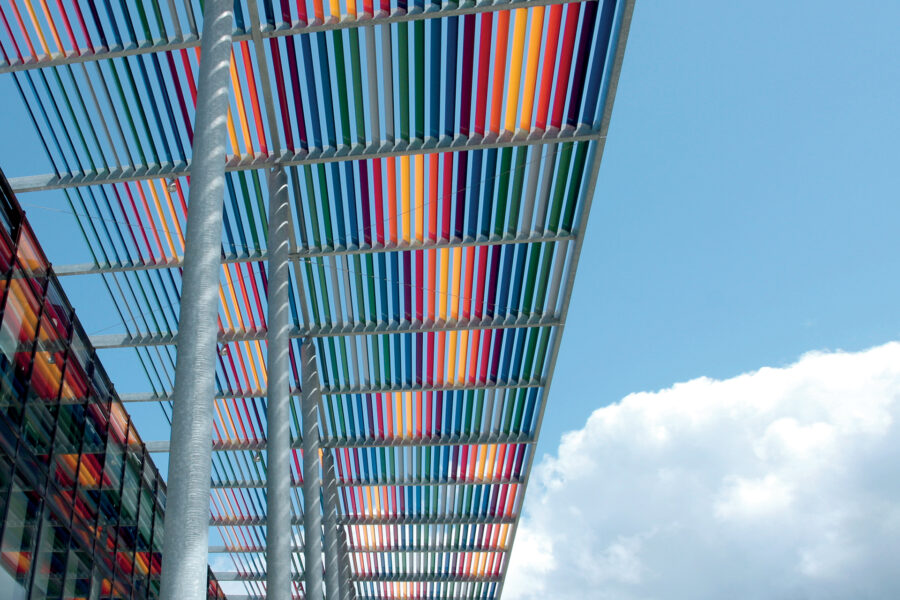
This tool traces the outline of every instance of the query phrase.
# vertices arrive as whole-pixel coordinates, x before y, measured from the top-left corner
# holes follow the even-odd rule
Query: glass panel
[[[14,428],[14,423],[10,420],[0,416],[0,453],[4,453],[8,456],[12,457],[14,455],[18,437]]]
[[[40,276],[44,275],[46,269],[47,261],[28,224],[24,222],[21,232],[17,252],[20,265],[26,274]]]
[[[101,514],[101,522],[108,523],[116,523],[118,519],[121,491],[120,487],[122,480],[121,472],[123,457],[123,452],[120,446],[110,440],[107,445],[105,460],[103,484],[101,488],[100,510]]]
[[[89,343],[87,336],[77,321],[73,325],[73,330],[70,348],[70,356],[74,357],[74,361],[80,368],[83,376],[92,360],[93,350]],[[81,390],[83,396],[87,394],[86,390]]]
[[[89,566],[91,562],[90,555],[86,552],[72,550],[69,555],[67,569],[63,591],[63,598],[67,600],[78,598],[89,598],[91,591],[91,570]]]
[[[31,285],[21,278],[14,278],[10,283],[9,294],[0,329],[0,377],[3,381],[3,401],[0,405],[0,410],[12,423],[18,423],[21,419],[21,402],[25,395],[28,377],[30,371],[33,343],[37,329],[39,304]]]
[[[49,459],[51,439],[55,422],[55,418],[58,407],[45,405],[41,402],[31,400],[26,405],[22,439],[42,463],[46,463]]]
[[[8,287],[8,276],[12,267],[14,259],[13,249],[5,235],[2,235],[0,241],[0,301],[3,298]]]
[[[44,315],[49,325],[52,325],[55,337],[61,339],[67,339],[71,323],[72,310],[56,279],[50,278],[48,282],[46,293],[44,311]]]
[[[45,515],[42,520],[40,539],[34,562],[34,569],[31,592],[31,599],[58,597],[61,593],[66,557],[68,548],[69,536],[65,528],[61,527]]]
[[[11,198],[7,196],[5,190],[0,189],[0,230],[5,240],[8,240],[9,246],[13,245],[12,239],[14,235],[14,229],[21,219],[21,212],[15,207]]]
[[[7,500],[9,493],[12,480],[13,466],[11,460],[7,456],[0,452],[0,515],[4,515],[6,507]]]
[[[27,583],[31,565],[34,547],[36,540],[38,515],[40,506],[39,495],[32,491],[27,491],[18,479],[14,481],[8,503],[7,514],[3,538],[0,544],[0,564],[13,578],[16,583],[24,587]]]

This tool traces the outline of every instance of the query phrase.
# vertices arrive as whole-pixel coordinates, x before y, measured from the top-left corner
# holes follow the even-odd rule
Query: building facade
[[[166,486],[115,391],[50,266],[24,214],[0,172],[0,375],[0,600],[35,598],[97,599],[158,597]],[[211,575],[207,592],[210,598],[224,597]]]

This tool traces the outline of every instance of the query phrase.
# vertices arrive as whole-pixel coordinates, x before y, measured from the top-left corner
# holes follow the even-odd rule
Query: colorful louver
[[[264,595],[264,459],[254,452],[265,438],[266,168],[277,163],[288,167],[293,223],[291,309],[295,330],[292,385],[299,387],[299,339],[315,338],[324,396],[322,439],[336,462],[357,598],[497,598],[500,590],[562,332],[633,5],[631,0],[392,3],[253,0],[235,3],[228,165],[220,302],[220,345],[212,517],[250,595]],[[0,4],[0,72],[11,72],[56,172],[12,182],[20,190],[63,188],[96,264],[57,268],[59,274],[98,273],[115,302],[126,334],[95,338],[96,345],[134,346],[155,399],[169,416],[177,322],[202,11],[198,2],[99,0],[8,0]],[[294,451],[295,481],[301,482],[299,449]],[[302,553],[293,555],[294,572],[303,573]],[[299,406],[294,406],[292,432],[299,434]],[[298,515],[303,503],[298,489],[293,502]]]

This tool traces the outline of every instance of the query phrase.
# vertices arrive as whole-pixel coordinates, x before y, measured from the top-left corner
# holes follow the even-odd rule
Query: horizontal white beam
[[[330,386],[321,388],[323,395],[335,396],[348,395],[385,394],[403,392],[464,391],[531,388],[539,388],[544,386],[543,380],[537,378],[495,382],[432,385],[420,384],[349,386]],[[134,394],[119,394],[119,400],[124,403],[147,402],[167,402],[172,400],[171,395],[144,394],[136,393]],[[268,396],[267,390],[250,390],[218,394],[214,395],[216,399],[264,398]],[[292,396],[300,397],[300,390],[296,388],[291,391]]]
[[[396,447],[426,447],[493,444],[535,444],[535,438],[529,434],[476,433],[450,436],[375,438],[346,438],[322,437],[322,447],[335,448]],[[265,441],[237,440],[233,441],[213,442],[213,451],[261,451],[266,449]],[[149,453],[168,453],[170,448],[169,440],[144,442],[145,447]],[[291,447],[298,449],[302,448],[301,440],[295,439]]]
[[[387,553],[394,554],[413,553],[436,554],[470,552],[499,553],[506,553],[505,549],[487,545],[475,544],[459,544],[455,544],[418,546],[396,547],[354,547],[348,548],[348,552],[355,553],[376,553],[383,554]],[[208,547],[209,554],[248,554],[265,553],[266,549],[264,546],[246,547],[247,548],[218,545]],[[292,552],[302,552],[303,547],[296,545],[292,547]]]
[[[387,574],[351,575],[350,580],[360,582],[496,582],[500,581],[500,576],[486,576],[445,574],[420,574]],[[266,578],[266,572],[258,572],[252,573],[231,571],[229,572],[218,572],[214,573],[216,580],[220,582],[237,581],[249,582],[253,581],[265,582]],[[303,576],[295,573],[291,578],[296,582],[304,581]]]
[[[422,11],[411,6],[407,12],[397,9],[391,14],[380,11],[373,17],[361,14],[355,18],[348,16],[340,20],[331,18],[324,22],[315,19],[308,23],[292,25],[275,29],[267,25],[260,28],[258,34],[262,39],[337,30],[465,15],[486,12],[597,0],[479,0],[475,2],[463,0],[458,6],[446,5],[439,8]],[[30,58],[24,61],[0,62],[0,73],[20,72],[33,69],[73,64],[160,52],[168,52],[200,46],[199,37],[193,33],[182,37],[165,40],[159,39],[132,44],[95,48],[94,52],[84,49],[79,54],[72,51],[66,54],[56,53]],[[234,42],[253,40],[254,32],[235,31],[231,37]]]
[[[151,262],[116,262],[99,265],[94,263],[86,263],[62,265],[53,265],[53,273],[59,277],[82,275],[104,274],[122,272],[155,270],[173,268],[183,268],[183,257],[179,256],[166,261]],[[226,254],[221,257],[222,264],[228,264],[264,261],[268,259],[268,253],[264,251],[259,252],[253,251],[242,255]]]
[[[474,598],[470,595],[431,594],[424,594],[426,595],[416,596],[416,600],[481,600],[478,598]],[[228,600],[267,600],[266,594],[260,595],[242,595],[228,594]],[[355,595],[352,600],[388,600],[383,596],[359,595]],[[291,600],[305,600],[305,596],[301,594],[296,594],[291,596]],[[493,596],[490,598],[497,598],[497,596]]]
[[[411,486],[434,487],[469,486],[483,486],[513,484],[519,484],[523,481],[518,478],[493,478],[482,480],[467,480],[461,479],[445,480],[402,478],[368,481],[355,480],[349,481],[337,481],[336,485],[340,487],[370,487],[395,486],[404,487]],[[218,489],[252,489],[257,488],[261,489],[266,487],[266,482],[259,480],[232,480],[228,481],[213,481],[212,488]],[[293,487],[299,488],[303,485],[299,482],[293,482]]]
[[[314,258],[436,249],[446,249],[516,244],[570,241],[575,239],[575,235],[563,232],[556,234],[548,233],[538,234],[497,236],[493,234],[487,239],[442,240],[391,244],[378,244],[369,246],[335,247],[327,246],[296,249],[289,254],[291,261],[296,262]],[[60,277],[80,275],[91,275],[176,268],[182,268],[184,258],[180,256],[168,261],[156,262],[117,262],[101,264],[87,263],[53,266],[53,273]],[[262,251],[239,255],[223,255],[222,264],[257,262],[269,260],[267,251]]]
[[[343,515],[338,517],[337,524],[350,526],[373,525],[457,525],[480,524],[513,524],[517,517],[513,516],[487,516],[477,515],[461,516],[439,515],[434,516],[422,515],[407,515],[391,517],[387,516],[379,517],[370,516],[356,517]],[[216,527],[266,526],[266,517],[229,517],[227,518],[211,518],[209,524]],[[302,526],[302,518],[294,516],[291,525]]]
[[[316,148],[296,153],[285,152],[264,156],[231,157],[226,164],[226,172],[265,169],[276,166],[293,166],[439,153],[468,151],[599,140],[605,137],[599,130],[583,124],[576,129],[566,125],[560,130],[551,127],[545,131],[535,130],[530,132],[522,131],[515,134],[503,133],[498,137],[492,133],[484,137],[479,135],[418,139],[410,141],[397,141],[391,147],[380,143],[367,145],[341,145],[335,148]],[[133,167],[111,168],[59,175],[49,174],[12,178],[8,180],[15,194],[94,185],[99,185],[153,179],[168,179],[190,176],[190,164],[179,161],[175,163],[152,164]]]
[[[369,323],[353,323],[329,327],[325,326],[318,326],[293,329],[289,337],[302,339],[309,338],[316,338],[453,331],[530,328],[559,326],[561,322],[556,316],[535,315],[529,316],[450,320],[433,322]],[[110,349],[175,345],[177,341],[177,333],[108,334],[89,337],[91,343],[95,349]],[[262,328],[252,330],[230,330],[219,334],[218,343],[223,344],[252,341],[262,341],[266,339],[266,330]],[[42,350],[50,346],[41,346]]]

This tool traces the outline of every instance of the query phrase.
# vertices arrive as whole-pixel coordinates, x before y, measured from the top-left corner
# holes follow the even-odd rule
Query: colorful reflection
[[[83,599],[156,598],[159,594],[165,485],[70,306],[15,198],[0,172],[0,364],[0,592],[2,598],[50,598]],[[210,576],[209,598],[225,598],[216,581]]]

